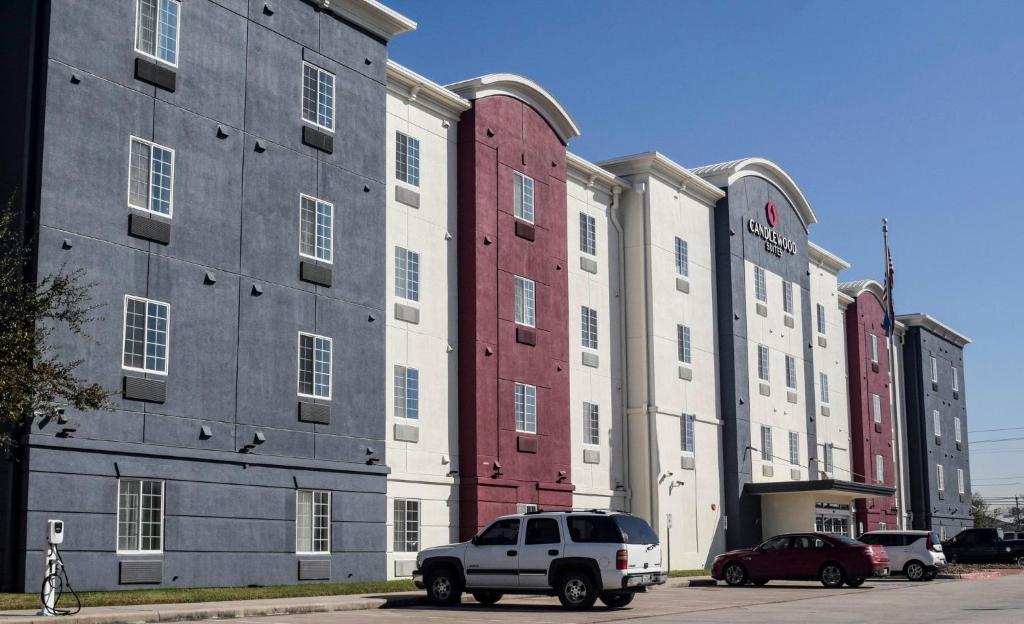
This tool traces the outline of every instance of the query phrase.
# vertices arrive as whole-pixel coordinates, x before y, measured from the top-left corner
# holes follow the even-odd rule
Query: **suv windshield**
[[[640,545],[659,544],[659,538],[646,521],[639,517],[627,515],[616,515],[614,518],[620,529],[624,537],[624,543],[631,544]]]

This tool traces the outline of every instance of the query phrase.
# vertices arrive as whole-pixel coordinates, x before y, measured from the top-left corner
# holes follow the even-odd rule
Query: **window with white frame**
[[[333,204],[304,194],[300,194],[300,243],[299,252],[301,256],[307,257],[327,263],[333,263]]]
[[[410,301],[419,301],[419,253],[395,246],[395,296]]]
[[[394,528],[393,532],[394,552],[418,552],[420,545],[420,501],[412,499],[395,499],[393,507],[394,513]]]
[[[171,218],[173,210],[173,192],[174,150],[136,137],[130,137],[130,153],[128,205],[136,209]]]
[[[755,265],[754,269],[755,281],[755,296],[758,301],[767,303],[767,291],[765,270],[761,267]]]
[[[420,144],[419,140],[400,132],[396,132],[396,178],[400,181],[418,187],[420,178],[420,165],[419,160]]]
[[[834,446],[830,443],[823,446],[824,456],[824,469],[827,474],[832,474],[834,470]]]
[[[335,75],[313,64],[303,61],[302,120],[330,132],[334,132]]]
[[[954,441],[961,444],[962,440],[961,421],[960,417],[954,417]]]
[[[884,483],[884,459],[882,455],[876,453],[875,460],[875,479],[876,483]]]
[[[941,437],[941,415],[939,410],[933,410],[933,423],[934,435],[937,437]]]
[[[583,212],[579,212],[580,241],[580,252],[593,256],[596,255],[596,221],[594,217]]]
[[[676,271],[678,275],[688,277],[689,270],[688,253],[688,243],[679,237],[675,237],[674,242],[675,259]]]
[[[794,310],[793,284],[789,281],[783,281],[783,311],[787,314],[793,315]]]
[[[938,371],[937,358],[934,356],[930,356],[930,372],[931,376],[930,378],[933,383],[938,383]]]
[[[331,399],[332,340],[326,337],[307,333],[299,332],[298,337],[298,395],[312,398]]]
[[[872,418],[875,423],[882,423],[881,400],[880,395],[876,394],[871,394],[872,402]]]
[[[936,464],[936,470],[937,488],[940,492],[944,491],[944,468],[942,464]]]
[[[166,374],[168,357],[169,317],[169,305],[162,302],[126,295],[124,311],[123,353],[122,364],[124,369],[147,373]]]
[[[957,367],[953,366],[951,371],[952,375],[952,391],[959,391],[959,371]]]
[[[516,430],[520,432],[532,433],[536,433],[537,429],[537,399],[536,386],[517,382],[515,385],[515,418]]]
[[[761,457],[762,461],[773,462],[773,448],[772,431],[771,427],[762,425],[761,428]]]
[[[817,330],[818,334],[825,335],[826,333],[826,320],[825,307],[820,303],[816,305],[817,317]]]
[[[515,275],[515,321],[517,324],[534,327],[536,322],[535,313],[535,285],[534,281]]]
[[[597,326],[598,322],[597,311],[586,306],[581,306],[581,333],[582,347],[590,349],[598,349],[598,339]]]
[[[947,533],[946,526],[943,525],[939,527],[940,531],[939,530],[940,536],[940,542],[944,542],[947,538]]]
[[[820,394],[820,399],[823,404],[829,404],[829,379],[827,374],[823,372],[819,372]]]
[[[878,525],[878,530],[883,531],[887,530],[887,523],[885,522],[879,522]]]
[[[399,365],[394,365],[394,417],[399,418],[418,420],[418,399],[419,373],[418,369]]]
[[[677,325],[677,336],[678,358],[680,362],[687,365],[692,364],[691,341],[691,332],[689,327],[684,325]]]
[[[795,358],[789,355],[785,355],[786,373],[786,384],[787,388],[795,390],[797,387],[797,372]]]
[[[330,553],[330,503],[331,495],[330,491],[308,490],[296,490],[296,553]]]
[[[584,443],[590,445],[600,445],[600,440],[599,409],[597,404],[585,402],[583,404],[584,430]]]
[[[121,479],[118,484],[118,518],[117,551],[122,552],[157,552],[162,551],[164,481],[153,480]]]
[[[870,336],[871,358],[871,362],[877,364],[879,360],[878,336],[871,334]]]
[[[519,172],[513,172],[514,176],[514,216],[519,219],[530,223],[534,223],[534,179]]]
[[[796,466],[800,464],[799,441],[799,432],[790,431],[788,435],[789,439],[789,460],[790,464]]]
[[[762,345],[758,345],[758,378],[763,381],[768,382],[769,380],[769,351],[767,346]]]
[[[681,420],[681,451],[685,454],[693,455],[695,451],[695,415],[691,414],[683,414]]]
[[[176,67],[178,55],[180,0],[137,0],[135,50],[144,55]]]
[[[957,468],[957,474],[958,494],[963,495],[965,491],[964,473],[963,469]]]

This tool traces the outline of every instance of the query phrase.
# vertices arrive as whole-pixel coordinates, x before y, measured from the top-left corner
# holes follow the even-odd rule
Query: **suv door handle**
[[[556,549],[552,549],[548,550],[548,555],[553,556],[557,556],[559,553],[560,552]]]
[[[518,552],[515,550],[508,550],[506,554],[506,555],[511,557],[513,556],[517,556]]]

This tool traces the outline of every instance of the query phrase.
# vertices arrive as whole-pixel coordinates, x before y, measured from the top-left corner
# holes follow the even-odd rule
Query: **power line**
[[[987,449],[972,451],[972,454],[1002,453],[1013,453],[1024,452],[1024,448],[1015,448],[1011,449]]]
[[[996,432],[1009,431],[1024,430],[1024,427],[1010,427],[1008,428],[998,428],[990,429],[974,430],[970,430],[967,432],[971,434],[978,433],[983,433]]]
[[[995,443],[999,442],[1012,441],[1017,441],[1024,440],[1024,437],[1010,437],[1006,438],[1002,438],[982,440],[975,440],[970,443],[972,444]]]

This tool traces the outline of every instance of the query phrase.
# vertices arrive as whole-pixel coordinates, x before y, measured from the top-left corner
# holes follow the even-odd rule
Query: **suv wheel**
[[[611,608],[622,608],[630,604],[633,600],[635,596],[635,593],[619,593],[603,592],[599,594],[599,599],[607,606]]]
[[[1018,567],[1020,567],[1024,568],[1024,556],[1018,556],[1015,562]]]
[[[451,606],[459,604],[461,599],[462,587],[461,580],[453,569],[449,567],[441,567],[430,572],[426,578],[426,589],[429,601],[433,604],[440,606]]]
[[[904,572],[908,580],[916,582],[925,580],[927,572],[923,564],[916,560],[912,560],[905,565]]]
[[[486,591],[472,592],[473,598],[479,603],[484,606],[490,606],[498,602],[502,598],[503,594],[498,592]]]
[[[819,580],[826,588],[837,588],[842,586],[845,581],[845,573],[842,567],[837,563],[833,562],[829,562],[822,567],[819,573]]]
[[[741,586],[745,584],[747,580],[747,573],[743,565],[739,563],[733,562],[727,565],[723,572],[723,576],[728,585],[733,586]]]
[[[592,607],[598,596],[594,586],[594,582],[587,573],[580,572],[569,572],[560,577],[556,588],[560,602],[565,608],[573,610],[585,610]]]

